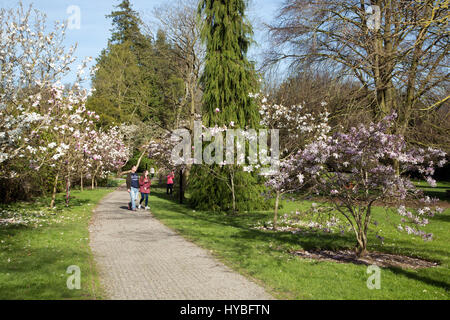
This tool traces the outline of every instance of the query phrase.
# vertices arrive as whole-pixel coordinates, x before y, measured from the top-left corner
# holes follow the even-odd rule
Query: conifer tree
[[[245,17],[246,1],[242,0],[202,0],[199,5],[198,12],[203,22],[201,32],[202,39],[206,44],[205,68],[201,80],[204,92],[203,97],[203,121],[206,126],[213,127],[217,125],[221,127],[229,126],[232,121],[235,128],[251,128],[255,129],[259,127],[259,116],[258,107],[251,94],[258,91],[258,83],[254,66],[247,58],[247,52],[251,43],[252,27]],[[210,166],[194,166],[190,179],[191,204],[197,208],[218,211],[241,211],[261,208],[263,202],[260,195],[263,188],[258,183],[259,177],[246,172],[234,165],[221,166],[217,165]]]
[[[97,61],[97,71],[92,80],[93,87],[97,89],[88,101],[89,107],[100,115],[102,125],[146,122],[162,127],[173,127],[176,107],[174,103],[178,101],[184,90],[180,86],[179,76],[175,74],[172,64],[177,62],[173,58],[177,56],[170,51],[174,51],[161,31],[156,38],[154,42],[150,36],[141,32],[142,22],[138,13],[133,9],[129,0],[123,0],[106,18],[112,18],[111,37],[108,42],[107,48],[103,50]]]
[[[201,0],[199,6],[199,12],[204,18],[201,33],[202,39],[206,44],[206,54],[205,67],[201,82],[204,88],[203,105],[205,120],[209,126],[220,125],[228,125],[232,120],[236,127],[244,128],[248,126],[252,128],[257,128],[259,124],[259,117],[258,108],[253,98],[248,95],[258,90],[254,65],[248,61],[246,54],[251,43],[252,29],[245,16],[246,0]]]
[[[144,37],[140,30],[140,26],[142,23],[138,13],[131,8],[130,0],[123,0],[120,4],[116,6],[116,10],[110,14],[105,17],[112,18],[113,29],[109,30],[113,33],[109,41],[113,44],[119,44],[123,43],[127,41],[134,44],[141,43]]]

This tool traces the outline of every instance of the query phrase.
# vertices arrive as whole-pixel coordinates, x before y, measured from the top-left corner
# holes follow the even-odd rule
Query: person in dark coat
[[[127,205],[130,210],[136,211],[136,201],[138,196],[139,190],[139,177],[137,173],[136,174],[137,167],[133,166],[130,173],[128,173],[126,181],[127,187],[128,193],[129,191],[131,202]]]

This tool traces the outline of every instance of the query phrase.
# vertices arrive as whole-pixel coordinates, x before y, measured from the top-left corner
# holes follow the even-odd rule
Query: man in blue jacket
[[[138,167],[134,166],[131,169],[131,171],[127,176],[126,182],[128,191],[130,195],[131,201],[131,206],[129,202],[128,207],[131,211],[136,211],[136,201],[138,197],[139,191],[139,177],[137,173],[136,174],[137,168]]]

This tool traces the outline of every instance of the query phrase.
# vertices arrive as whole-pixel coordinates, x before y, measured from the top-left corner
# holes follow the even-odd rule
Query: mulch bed
[[[438,263],[410,257],[392,254],[376,252],[368,252],[364,257],[358,258],[353,250],[341,250],[337,251],[325,250],[312,250],[310,251],[300,250],[298,251],[291,251],[290,253],[303,258],[318,260],[332,261],[340,263],[349,263],[369,265],[376,265],[380,267],[388,267],[409,268],[416,269],[434,267],[438,265]]]

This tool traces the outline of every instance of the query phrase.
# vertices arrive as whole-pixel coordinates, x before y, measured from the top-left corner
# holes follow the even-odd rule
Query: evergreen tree
[[[256,129],[259,125],[259,117],[258,108],[253,98],[249,97],[249,93],[255,93],[258,89],[254,65],[248,61],[246,55],[251,43],[252,28],[245,16],[246,0],[201,0],[199,6],[199,14],[204,16],[201,33],[202,39],[206,44],[206,53],[205,68],[201,80],[204,89],[203,102],[205,121],[209,126],[220,125],[227,125],[232,121],[239,127],[244,128],[248,126]],[[217,107],[220,111],[216,112]]]
[[[137,12],[132,9],[130,1],[123,0],[107,18],[112,18],[112,34],[107,47],[97,59],[97,70],[92,79],[92,85],[96,90],[88,101],[88,107],[98,113],[101,118],[100,125],[115,125],[123,123],[134,123],[147,116],[150,97],[150,82],[147,70],[151,69],[143,65],[142,60],[151,61],[147,56],[151,51],[152,44],[150,37],[145,36],[140,32],[141,21]]]
[[[142,45],[145,37],[141,33],[140,27],[142,23],[138,13],[131,8],[130,0],[123,0],[120,4],[116,6],[117,10],[106,16],[108,18],[112,18],[113,29],[111,29],[112,35],[110,41],[113,44],[120,44],[128,41],[130,44],[135,45],[137,44]]]
[[[258,106],[250,94],[259,90],[254,65],[247,60],[247,51],[251,43],[252,27],[245,17],[246,1],[242,0],[201,0],[199,6],[198,11],[203,20],[201,33],[202,39],[206,44],[206,51],[205,66],[201,81],[204,90],[203,99],[203,108],[204,124],[210,127],[229,125],[233,120],[235,128],[258,128],[260,120]],[[209,167],[201,166],[194,166],[191,175],[190,190],[191,196],[190,200],[192,205],[201,209],[229,211],[233,212],[261,208],[263,202],[260,195],[263,188],[258,183],[259,177],[243,171],[235,165],[223,166],[214,165]]]
[[[101,116],[99,124],[102,126],[108,126],[125,122],[130,123],[134,122],[133,119],[141,117],[144,111],[139,108],[145,102],[145,98],[141,94],[146,92],[139,90],[145,87],[135,54],[131,51],[129,42],[119,44],[110,44],[107,49],[102,51],[101,55],[97,60],[97,71],[92,79],[92,85],[96,90],[93,95],[88,99],[88,107]]]
[[[88,102],[89,108],[97,112],[101,116],[101,125],[110,125],[124,123],[134,123],[147,122],[165,128],[174,128],[176,105],[184,91],[182,81],[173,68],[173,64],[177,63],[177,55],[173,53],[175,49],[168,43],[163,31],[158,32],[157,39],[153,42],[150,36],[142,34],[140,30],[142,22],[137,12],[132,9],[130,1],[123,0],[111,14],[106,16],[112,19],[112,34],[107,47],[97,60],[97,71],[92,80],[93,86],[96,90]]]
[[[180,75],[177,71],[176,64],[180,63],[176,50],[168,41],[164,30],[158,30],[155,42],[153,47],[154,49],[152,57],[153,71],[154,78],[152,84],[153,93],[152,97],[153,113],[154,117],[158,119],[162,127],[171,130],[175,129],[177,109],[184,94],[184,82]]]

